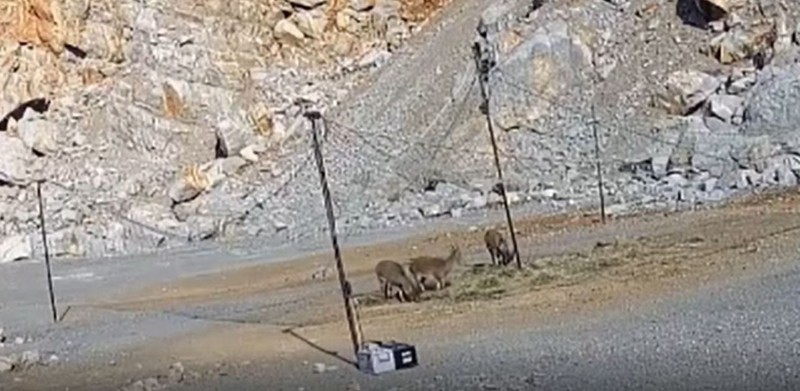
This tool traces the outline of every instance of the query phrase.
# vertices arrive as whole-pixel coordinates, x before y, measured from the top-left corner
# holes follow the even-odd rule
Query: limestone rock
[[[29,166],[30,154],[29,149],[21,139],[14,137],[10,137],[4,133],[0,133],[0,183],[23,184],[27,182],[30,178]]]
[[[327,0],[288,0],[288,2],[294,6],[302,7],[303,8],[310,9],[315,8],[327,2]]]
[[[168,195],[174,203],[180,203],[189,201],[193,199],[210,187],[212,183],[207,174],[200,170],[197,165],[192,165],[183,170],[170,186],[168,190]]]
[[[11,371],[15,369],[15,364],[16,364],[12,358],[3,356],[0,356],[0,373],[12,372]]]
[[[274,32],[275,38],[279,41],[283,43],[293,44],[297,44],[301,42],[306,37],[296,24],[292,21],[288,19],[283,19],[276,24],[274,28]]]
[[[762,135],[768,135],[777,141],[786,142],[793,150],[800,146],[800,131],[797,130],[800,123],[800,111],[793,109],[800,106],[800,66],[794,64],[790,69],[769,75],[763,75],[759,77],[759,81],[751,90],[751,96],[746,106],[744,113],[745,120],[743,130],[745,134],[753,136]]]
[[[8,263],[31,258],[33,253],[32,241],[28,235],[24,234],[17,235],[11,236],[0,240],[0,264]]]
[[[292,20],[302,35],[312,38],[320,38],[324,30],[327,21],[325,13],[320,10],[314,10],[310,11],[304,11],[296,13],[292,16]]]
[[[572,32],[566,21],[559,20],[548,23],[536,30],[532,37],[515,47],[506,57],[499,60],[502,64],[497,75],[490,80],[493,95],[490,103],[492,112],[498,125],[505,130],[535,127],[538,120],[549,114],[551,108],[556,100],[572,86],[577,85],[586,77],[586,73],[592,62],[592,53],[578,35]],[[533,94],[524,92],[525,90],[536,92]]]
[[[32,109],[28,108],[24,116],[17,124],[18,128],[19,136],[28,148],[41,155],[47,155],[57,151],[56,138],[56,125],[45,119],[40,115],[36,113]]]
[[[702,72],[690,70],[691,71],[677,71],[668,76],[664,90],[657,94],[655,99],[658,105],[670,114],[677,115],[686,115],[690,113],[708,99],[721,85],[721,81],[715,77]]]
[[[219,123],[215,132],[217,141],[216,148],[216,155],[221,158],[234,156],[238,155],[242,148],[244,148],[247,142],[247,138],[242,129],[238,128],[231,120],[224,120]]]
[[[734,116],[741,113],[744,102],[744,98],[732,95],[715,95],[710,98],[708,102],[708,108],[711,114],[726,122],[730,122]]]
[[[349,7],[356,11],[361,12],[367,11],[373,8],[376,4],[376,0],[349,0]]]

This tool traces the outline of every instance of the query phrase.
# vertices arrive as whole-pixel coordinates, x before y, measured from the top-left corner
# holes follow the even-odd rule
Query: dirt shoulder
[[[635,307],[639,311],[645,306],[671,296],[696,294],[698,289],[776,270],[795,261],[800,233],[800,197],[793,195],[755,198],[717,209],[666,215],[658,214],[614,220],[602,226],[589,216],[560,216],[520,221],[519,238],[526,265],[524,271],[499,270],[476,266],[489,260],[482,246],[482,229],[445,232],[410,238],[393,243],[345,249],[344,256],[350,279],[361,299],[360,315],[365,338],[405,340],[431,349],[474,337],[484,332],[555,326],[575,318],[586,319]],[[325,253],[278,264],[250,267],[185,279],[92,304],[96,306],[145,314],[172,311],[202,311],[206,316],[195,317],[208,325],[202,331],[167,340],[149,341],[133,348],[112,368],[105,363],[67,370],[67,366],[25,377],[18,385],[32,385],[61,372],[63,380],[78,385],[91,376],[96,384],[118,384],[136,376],[163,372],[175,360],[202,373],[219,373],[225,365],[238,366],[257,363],[268,368],[300,368],[335,353],[349,358],[350,347],[337,284],[333,274],[322,280],[311,279],[311,273],[330,261],[330,255]],[[380,301],[370,294],[378,289],[370,270],[379,259],[403,259],[425,253],[444,253],[453,241],[463,246],[466,260],[454,276],[451,288],[428,295],[420,304],[404,304]],[[219,308],[247,307],[242,316],[220,316]]]

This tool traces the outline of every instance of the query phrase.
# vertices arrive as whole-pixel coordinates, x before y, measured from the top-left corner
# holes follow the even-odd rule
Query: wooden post
[[[39,215],[44,254],[46,269],[46,275],[48,287],[50,304],[52,312],[53,322],[58,323],[58,318],[53,285],[50,262],[48,243],[46,232],[45,219],[44,204],[41,189],[41,185],[43,181],[37,181],[37,194],[39,206]]]
[[[494,160],[500,186],[501,194],[504,206],[507,223],[514,250],[516,265],[518,269],[522,268],[513,222],[507,197],[506,187],[504,183],[503,174],[498,154],[495,135],[490,110],[489,74],[495,63],[494,49],[490,45],[486,44],[486,27],[482,23],[478,29],[478,33],[484,38],[483,42],[476,42],[473,48],[474,52],[476,67],[479,73],[479,80],[481,89],[482,101],[482,110],[486,117],[487,124],[494,156]]]
[[[322,125],[322,115],[317,111],[308,111],[304,114],[312,123],[312,139],[316,163],[318,168],[321,188],[328,219],[330,235],[343,299],[344,303],[345,311],[356,360],[358,362],[357,355],[361,345],[355,315],[351,299],[352,289],[346,278],[337,236],[333,206],[326,176],[321,146],[319,139],[320,128]]]

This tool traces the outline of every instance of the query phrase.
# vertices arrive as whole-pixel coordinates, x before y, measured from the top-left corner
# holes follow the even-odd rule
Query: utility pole
[[[48,287],[50,304],[52,313],[53,322],[57,324],[58,318],[51,270],[49,250],[47,237],[46,233],[44,205],[41,188],[42,180],[37,181],[37,195],[39,206],[39,215],[44,256],[46,268],[46,275]]]
[[[598,80],[603,79],[598,71],[596,57],[595,59],[591,78],[593,91],[591,97],[591,102],[592,130],[594,142],[594,147],[596,170],[598,194],[600,209],[601,220],[602,224],[606,223],[605,200],[603,178],[602,171],[603,171],[598,130],[598,120],[596,110],[596,98],[599,91],[599,84]]]
[[[597,183],[600,206],[601,223],[606,224],[606,219],[605,202],[603,181],[601,156],[599,144],[599,139],[597,126],[598,122],[595,110],[595,104],[594,99],[591,105],[592,119],[592,129],[594,141],[594,147],[596,166]]]
[[[361,344],[356,315],[351,301],[352,289],[350,283],[347,281],[342,260],[337,236],[335,219],[331,197],[326,175],[320,141],[320,129],[322,126],[322,115],[317,111],[306,111],[305,115],[312,123],[312,139],[316,163],[319,173],[321,188],[328,219],[331,241],[344,303],[345,311],[356,360]]]
[[[522,268],[516,237],[515,231],[507,197],[506,187],[504,183],[503,174],[498,154],[496,141],[490,109],[490,103],[491,93],[489,87],[489,76],[492,69],[496,64],[496,60],[494,48],[487,40],[487,26],[482,23],[478,25],[478,33],[481,39],[474,43],[473,49],[477,71],[479,72],[479,81],[481,89],[482,103],[482,112],[486,115],[487,124],[494,156],[494,160],[500,185],[500,190],[503,202],[508,226],[514,250],[515,261],[518,269]]]

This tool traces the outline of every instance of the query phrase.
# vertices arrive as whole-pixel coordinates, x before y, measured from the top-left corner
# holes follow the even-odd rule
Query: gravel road
[[[612,311],[590,315],[565,316],[550,326],[511,331],[486,330],[477,335],[462,335],[446,341],[431,341],[418,345],[422,363],[420,367],[374,378],[358,374],[348,367],[332,372],[312,375],[308,368],[302,371],[272,370],[245,371],[189,388],[196,390],[319,390],[342,389],[383,390],[661,390],[800,390],[800,307],[796,301],[800,289],[800,264],[794,263],[744,280],[730,281],[654,301],[631,300],[629,305]]]

